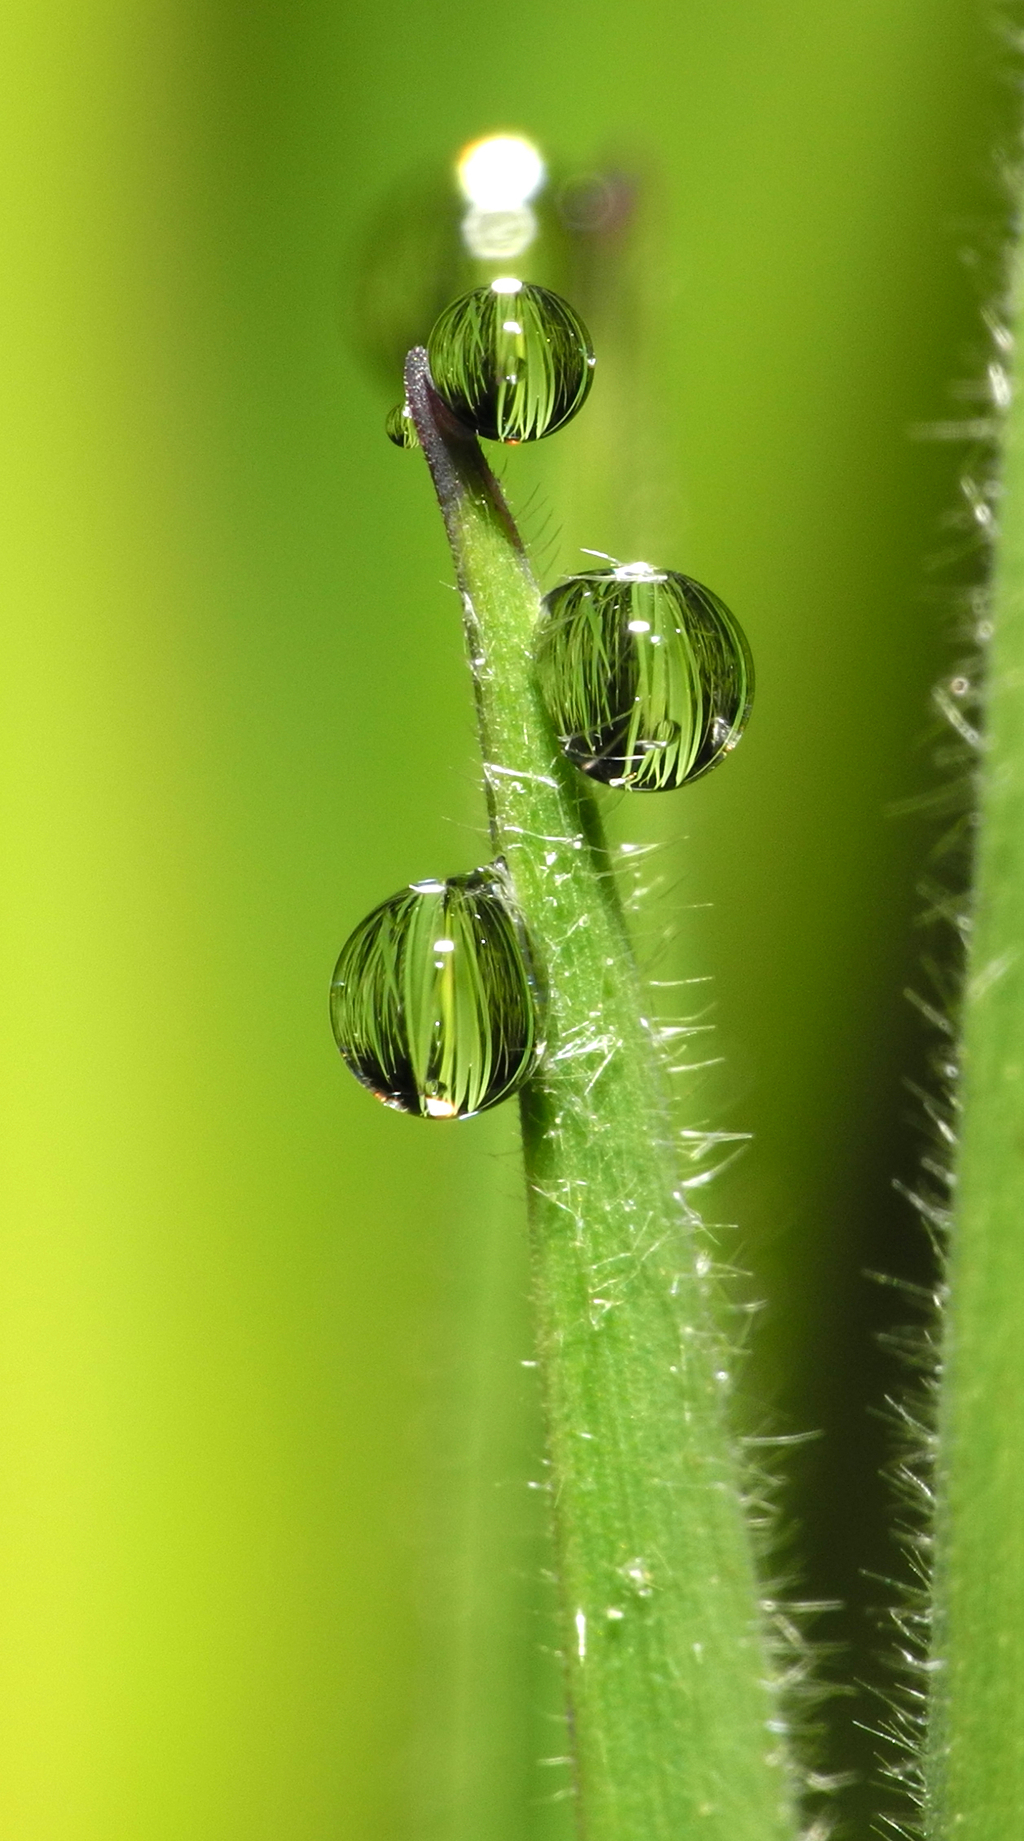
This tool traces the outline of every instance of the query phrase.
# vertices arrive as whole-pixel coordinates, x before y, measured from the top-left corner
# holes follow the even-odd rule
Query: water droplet
[[[750,712],[754,683],[753,662],[743,630],[719,597],[689,577],[637,563],[584,573],[571,578],[547,595],[535,649],[540,690],[567,757],[601,783],[630,790],[670,790],[702,776],[737,745]]]
[[[532,1070],[543,1046],[538,1039],[542,1006],[527,937],[499,864],[467,875],[411,885],[378,906],[353,932],[338,958],[330,993],[332,1027],[339,1049],[357,1079],[390,1107],[429,1118],[465,1118],[491,1107],[518,1090]]]
[[[408,403],[397,404],[388,414],[385,426],[388,437],[396,446],[406,449],[414,449],[420,445],[417,430]]]
[[[456,416],[484,438],[512,443],[542,438],[567,423],[583,405],[592,383],[593,356],[587,330],[572,307],[560,296],[544,288],[504,276],[455,300],[438,318],[427,345],[434,386]]]

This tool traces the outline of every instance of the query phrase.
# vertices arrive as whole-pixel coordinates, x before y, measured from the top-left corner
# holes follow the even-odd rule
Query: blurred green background
[[[870,1411],[901,1380],[873,1340],[904,1308],[862,1271],[928,1276],[919,1229],[890,1181],[912,1178],[917,1148],[903,1076],[921,1076],[927,1044],[900,992],[916,976],[915,891],[933,834],[890,808],[933,782],[928,690],[952,658],[960,449],[910,432],[964,412],[956,387],[984,370],[979,309],[1003,222],[993,155],[1014,107],[987,15],[966,0],[744,0],[424,7],[13,0],[0,27],[3,258],[2,1207],[0,1266],[0,1831],[6,1841],[536,1841],[568,1833],[558,1710],[533,1378],[514,1111],[443,1130],[378,1109],[337,1063],[325,995],[336,949],[365,910],[410,879],[467,869],[487,853],[452,574],[421,461],[390,448],[381,427],[392,400],[359,357],[351,309],[368,236],[386,244],[387,200],[446,179],[462,143],[491,129],[521,129],[567,174],[614,163],[645,178],[643,234],[601,298],[608,359],[586,420],[506,469],[548,585],[584,545],[668,563],[707,581],[739,612],[754,646],[760,689],[748,738],[724,770],[681,794],[611,812],[617,835],[661,842],[639,931],[655,976],[710,976],[719,1064],[680,1086],[680,1122],[754,1132],[753,1147],[702,1199],[763,1313],[746,1376],[744,1422],[757,1432],[825,1431],[789,1468],[777,1561],[798,1595],[846,1602],[820,1625],[835,1680],[878,1682],[877,1582],[895,1563],[878,1476],[888,1433]],[[828,1709],[823,1764],[870,1772],[879,1709],[867,1690]],[[851,1834],[867,1834],[865,1790],[846,1799]]]

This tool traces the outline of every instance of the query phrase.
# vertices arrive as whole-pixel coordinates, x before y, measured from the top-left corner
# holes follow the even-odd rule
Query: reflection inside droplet
[[[578,412],[589,392],[591,347],[587,330],[569,303],[552,291],[505,274],[453,301],[434,325],[426,346],[435,389],[457,419],[484,439],[511,442],[540,439],[558,429]]]
[[[468,1118],[519,1090],[543,1049],[537,1036],[542,1004],[528,942],[501,863],[467,875],[412,884],[375,908],[351,934],[340,954],[331,987],[331,1023],[337,1045],[355,1077],[388,1107],[437,1120]]]
[[[454,1118],[457,1113],[457,1108],[451,1101],[433,1096],[426,1096],[424,1100],[425,1110],[429,1117],[444,1118]]]
[[[660,582],[665,580],[665,573],[643,560],[630,563],[616,565],[612,572],[616,580],[625,582],[642,581]]]
[[[581,769],[604,784],[636,790],[669,790],[701,776],[735,746],[747,721],[753,692],[753,670],[747,643],[734,617],[710,590],[688,578],[639,561],[573,576],[546,596],[535,648],[540,690],[565,754]]]

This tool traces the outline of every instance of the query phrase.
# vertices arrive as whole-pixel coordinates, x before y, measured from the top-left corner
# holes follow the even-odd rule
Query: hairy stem
[[[793,1834],[790,1785],[726,1413],[728,1370],[714,1312],[712,1248],[679,1191],[656,1043],[643,1016],[639,983],[594,801],[584,780],[564,763],[535,692],[530,653],[540,596],[508,510],[476,442],[456,425],[433,391],[424,351],[406,361],[407,394],[440,502],[457,569],[475,687],[494,847],[504,858],[550,988],[546,1056],[523,1101],[523,1121],[539,1346],[546,1404],[567,1681],[580,1828],[587,1841],[768,1841]]]
[[[964,1002],[962,1112],[942,1354],[939,1423],[931,1720],[926,1765],[927,1835],[935,1841],[1006,1841],[1024,1831],[1024,1314],[1024,398],[1018,357],[1015,396],[1007,424],[1000,546],[993,588],[993,626],[987,680],[974,909]]]

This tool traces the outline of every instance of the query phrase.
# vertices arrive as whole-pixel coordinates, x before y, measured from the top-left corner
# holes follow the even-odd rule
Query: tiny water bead
[[[587,330],[572,307],[560,296],[547,289],[507,276],[459,297],[439,316],[428,341],[429,364],[436,390],[458,419],[483,437],[512,444],[548,436],[569,421],[582,406],[590,390],[595,362]]]
[[[356,1078],[386,1104],[401,1111],[439,1119],[465,1118],[492,1107],[518,1090],[530,1074],[543,1047],[539,1039],[541,1004],[527,937],[500,864],[462,876],[410,885],[378,906],[353,932],[338,958],[330,993],[331,1022],[337,1045]]]
[[[546,596],[536,644],[536,666],[542,695],[566,756],[590,776],[607,785],[638,791],[674,789],[705,774],[737,745],[750,712],[754,685],[753,662],[743,630],[724,603],[706,587],[683,575],[639,562],[575,575]]]
[[[408,403],[404,402],[395,406],[387,415],[385,426],[388,437],[396,446],[406,449],[414,449],[420,445],[415,423]]]

